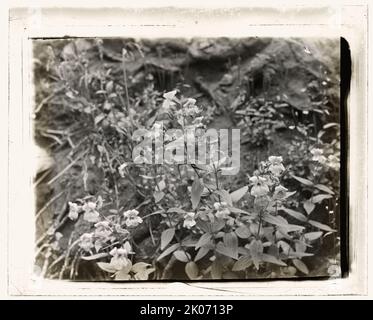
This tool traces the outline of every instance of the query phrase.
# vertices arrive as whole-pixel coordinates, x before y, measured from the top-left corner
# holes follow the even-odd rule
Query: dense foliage
[[[123,49],[117,62],[106,62],[103,42],[95,39],[87,48],[77,50],[75,41],[69,41],[55,47],[40,43],[35,69],[38,104],[35,111],[37,140],[46,146],[58,162],[47,174],[53,175],[47,183],[42,173],[38,177],[40,199],[40,186],[53,185],[54,202],[62,193],[66,199],[54,207],[47,221],[39,222],[37,261],[42,275],[53,278],[134,280],[181,279],[238,279],[287,277],[318,274],[317,263],[326,264],[326,271],[320,275],[338,275],[338,242],[339,126],[328,106],[328,92],[334,85],[323,78],[313,82],[303,91],[308,94],[311,107],[303,110],[295,109],[288,100],[251,94],[239,97],[240,101],[223,110],[219,105],[182,89],[179,83],[175,87],[161,90],[156,72],[145,69],[143,78],[139,79],[132,75],[131,62],[146,58],[146,49],[136,42],[131,42]],[[161,121],[164,149],[171,148],[179,137],[169,135],[167,129],[187,130],[214,126],[214,120],[223,114],[242,131],[241,143],[247,146],[238,176],[230,177],[221,175],[222,168],[230,164],[230,154],[220,154],[219,161],[210,161],[206,164],[138,164],[132,157],[133,150],[141,140],[135,133],[138,129],[149,130],[150,136]],[[285,132],[287,144],[275,147],[279,132]],[[334,250],[327,251],[325,245],[329,240]],[[44,205],[36,218],[46,214]],[[251,150],[256,150],[256,158],[250,157]]]

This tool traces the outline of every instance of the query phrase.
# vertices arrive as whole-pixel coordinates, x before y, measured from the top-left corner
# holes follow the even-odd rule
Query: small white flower
[[[125,162],[118,167],[118,171],[121,177],[123,178],[125,175],[125,169],[128,165],[129,164]]]
[[[196,100],[192,98],[188,98],[184,104],[184,107],[188,108],[190,107],[194,107],[196,103]]]
[[[173,100],[175,98],[177,91],[178,90],[172,90],[174,91],[167,92],[163,94],[163,97],[167,100]]]
[[[59,241],[62,237],[63,239],[63,234],[59,232],[56,232],[55,235],[56,240]]]
[[[281,185],[275,187],[274,196],[275,199],[281,199],[285,197],[286,196],[286,192],[289,190]]]
[[[77,219],[82,208],[81,206],[75,203],[71,202],[69,202],[69,212],[68,216],[71,220],[75,220]]]
[[[235,223],[235,219],[231,217],[229,217],[226,223],[228,224],[226,225],[233,227]]]
[[[123,213],[124,218],[130,218],[136,216],[138,216],[139,212],[135,209],[131,209],[133,210],[128,210]]]
[[[250,181],[254,184],[250,192],[252,196],[256,197],[260,197],[268,194],[269,192],[269,188],[267,184],[267,180],[265,178],[261,177],[254,176],[250,178]]]
[[[220,202],[222,203],[216,202],[214,203],[214,207],[216,211],[215,215],[217,219],[228,219],[230,214],[230,211],[228,207],[226,202]]]
[[[332,169],[339,170],[340,168],[340,160],[337,156],[333,155],[329,155],[328,158],[328,166],[332,168]]]
[[[107,221],[102,221],[95,224],[95,236],[103,238],[106,238],[110,236],[112,232],[110,227],[110,223]]]
[[[281,156],[270,156],[268,159],[270,163],[269,170],[270,172],[276,176],[279,176],[285,169],[285,168],[282,163],[283,159]]]
[[[79,245],[82,249],[86,251],[90,251],[94,246],[93,241],[93,233],[85,233],[80,237],[80,241]]]
[[[184,219],[183,227],[189,229],[196,225],[195,217],[195,213],[193,212],[189,212],[185,214]]]
[[[172,106],[176,105],[175,104],[174,100],[177,92],[177,90],[173,90],[175,91],[168,92],[162,95],[166,99],[163,102],[162,108],[166,110],[167,112]]]
[[[88,202],[83,205],[84,216],[84,220],[88,221],[89,222],[94,223],[98,222],[99,218],[99,214],[97,210],[96,209],[96,203],[92,202]]]
[[[340,277],[341,275],[341,270],[340,270],[341,268],[337,265],[332,265],[330,266],[329,266],[327,271],[330,276],[333,277]]]
[[[225,202],[215,202],[213,205],[215,210],[220,210],[221,208],[225,208],[227,205],[227,203]]]
[[[127,241],[123,246],[122,248],[114,248],[110,251],[110,255],[112,256],[110,263],[111,266],[117,270],[120,270],[128,266],[131,262],[128,258],[128,254],[129,254],[133,253],[130,245]]]
[[[125,219],[125,223],[127,227],[136,227],[143,222],[143,219],[137,215],[140,213],[135,209],[131,210],[128,210],[123,213],[123,215]]]
[[[84,211],[95,210],[96,208],[96,203],[91,201],[88,202],[83,205],[83,209]]]
[[[323,164],[326,162],[326,158],[327,157],[323,156],[323,150],[319,148],[314,148],[310,151],[313,156],[312,159],[312,161],[315,161],[320,163]]]

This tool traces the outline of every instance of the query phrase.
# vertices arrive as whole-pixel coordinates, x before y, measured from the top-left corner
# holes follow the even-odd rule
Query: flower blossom
[[[340,160],[337,156],[333,155],[329,155],[328,158],[328,166],[332,168],[332,169],[339,170],[340,168]]]
[[[274,191],[274,195],[273,195],[275,199],[284,199],[282,198],[286,197],[286,192],[289,190],[281,185],[278,186],[276,186]]]
[[[97,206],[95,202],[94,202],[88,201],[90,202],[85,203],[82,208],[84,212],[84,220],[94,223],[98,222],[99,218],[99,214],[97,210],[96,209]]]
[[[173,90],[173,91],[168,92],[164,94],[163,95],[164,99],[162,107],[163,108],[167,111],[173,106],[175,105],[175,104],[174,100],[177,92],[177,90]]]
[[[267,180],[265,178],[256,176],[254,176],[250,178],[250,180],[253,184],[253,186],[251,190],[251,195],[255,197],[260,197],[268,194],[269,192],[269,188],[267,184]]]
[[[199,107],[195,105],[196,101],[195,99],[191,98],[190,98],[184,103],[183,107],[183,111],[185,116],[196,117],[201,111]]]
[[[135,209],[132,210],[129,210],[124,212],[123,215],[126,220],[125,221],[126,226],[129,227],[136,227],[143,222],[143,219],[137,215],[140,213]]]
[[[128,165],[129,164],[125,162],[118,167],[118,171],[121,177],[123,178],[125,175],[125,169]]]
[[[195,213],[193,212],[189,212],[185,214],[184,219],[183,227],[189,229],[196,225],[195,217]]]
[[[72,220],[76,220],[78,218],[79,212],[80,212],[82,208],[81,206],[77,204],[72,202],[68,202],[69,208],[69,212],[68,217]]]
[[[106,238],[110,236],[112,232],[110,227],[110,223],[107,221],[102,221],[95,224],[95,236],[103,238]]]
[[[93,233],[85,233],[80,237],[80,241],[79,245],[82,249],[86,251],[90,251],[94,246],[93,241]]]
[[[285,168],[282,163],[283,159],[281,156],[270,156],[268,159],[270,163],[269,170],[270,172],[276,176],[279,176],[285,169]]]
[[[228,219],[230,214],[230,210],[229,210],[226,202],[220,202],[222,203],[216,202],[214,204],[214,208],[216,211],[215,216],[219,219]]]
[[[128,258],[128,254],[133,254],[131,246],[128,241],[124,243],[123,247],[119,248],[114,248],[110,251],[110,255],[112,256],[110,263],[111,266],[117,270],[120,270],[126,267],[131,264],[131,262]]]
[[[310,151],[313,156],[312,159],[312,161],[314,161],[318,162],[322,164],[326,162],[326,158],[327,157],[323,156],[323,150],[318,148],[314,148]]]

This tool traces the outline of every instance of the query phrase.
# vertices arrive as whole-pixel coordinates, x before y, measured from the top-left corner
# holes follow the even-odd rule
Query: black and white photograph
[[[67,38],[60,39],[34,39],[32,67],[34,90],[33,133],[38,149],[39,166],[34,181],[36,199],[35,222],[36,232],[35,273],[42,278],[83,281],[180,281],[333,278],[341,278],[341,203],[340,199],[341,167],[340,38],[219,37],[191,38]]]

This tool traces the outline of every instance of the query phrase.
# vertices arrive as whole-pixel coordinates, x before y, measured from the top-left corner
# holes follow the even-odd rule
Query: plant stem
[[[134,128],[134,123],[133,121],[132,114],[130,111],[130,105],[128,89],[127,77],[125,61],[126,50],[124,48],[122,51],[122,66],[125,89],[126,101],[127,111],[132,125]]]

